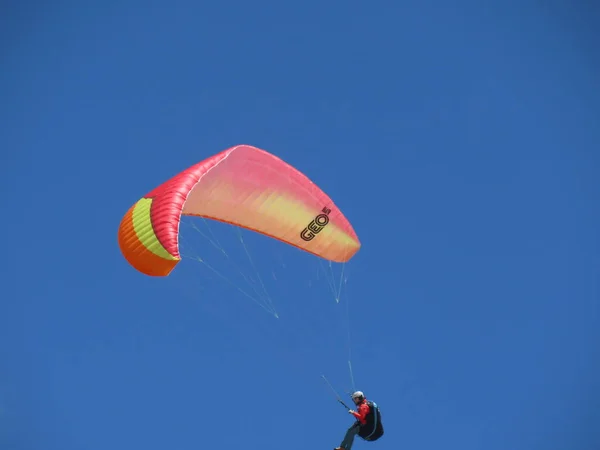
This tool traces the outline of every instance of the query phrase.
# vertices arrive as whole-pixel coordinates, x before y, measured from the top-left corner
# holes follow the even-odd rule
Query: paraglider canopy
[[[148,193],[131,207],[122,219],[118,233],[119,246],[126,260],[138,271],[151,276],[168,276],[180,260],[179,245],[179,223],[182,215],[205,217],[249,229],[282,241],[305,251],[334,262],[347,262],[360,248],[360,242],[352,226],[328,196],[304,174],[274,155],[252,146],[239,145],[223,151],[188,168]]]

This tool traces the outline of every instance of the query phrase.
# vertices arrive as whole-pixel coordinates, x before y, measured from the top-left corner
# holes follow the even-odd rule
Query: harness
[[[362,425],[361,423],[358,435],[362,438],[367,441],[374,441],[380,438],[384,433],[384,431],[381,419],[381,414],[379,409],[376,403],[369,400],[367,400],[367,404],[369,407],[369,413],[365,416],[366,424]]]

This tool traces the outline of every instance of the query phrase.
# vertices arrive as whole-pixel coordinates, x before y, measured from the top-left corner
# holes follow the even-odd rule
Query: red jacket
[[[366,417],[370,411],[370,408],[365,398],[358,406],[356,412],[352,413],[353,416],[357,418],[362,425],[366,425]]]

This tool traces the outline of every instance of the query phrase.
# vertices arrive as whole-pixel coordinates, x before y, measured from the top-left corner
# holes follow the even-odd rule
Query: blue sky
[[[0,74],[0,127],[4,253],[0,332],[0,447],[9,450],[303,449],[336,447],[352,420],[324,385],[322,373],[342,392],[353,388],[347,360],[351,359],[356,386],[381,405],[387,434],[377,443],[356,442],[354,449],[471,450],[598,449],[600,443],[598,403],[600,399],[598,185],[600,139],[596,9],[526,1],[282,2],[122,2],[14,2],[0,18],[2,70]],[[187,258],[169,278],[153,279],[137,274],[120,255],[115,235],[122,215],[142,195],[181,170],[228,147],[243,143],[265,148],[300,169],[330,195],[354,225],[364,247],[343,269],[245,230],[240,237],[231,226],[189,219],[181,232],[191,252],[211,266]],[[258,289],[262,279],[279,320],[238,291]],[[327,283],[333,280],[343,288],[339,304]]]

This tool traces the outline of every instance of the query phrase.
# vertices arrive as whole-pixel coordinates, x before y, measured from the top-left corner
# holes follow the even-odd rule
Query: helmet
[[[364,398],[364,395],[362,391],[357,391],[352,394],[352,399],[360,398]]]

